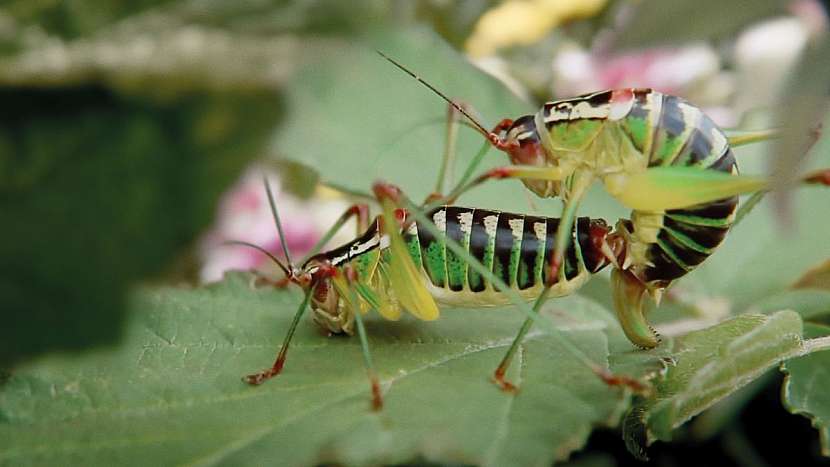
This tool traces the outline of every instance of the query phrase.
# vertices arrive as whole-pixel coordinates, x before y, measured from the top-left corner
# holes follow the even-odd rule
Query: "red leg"
[[[813,184],[821,184],[826,186],[830,186],[830,168],[826,169],[822,169],[811,173],[804,177],[803,182]]]

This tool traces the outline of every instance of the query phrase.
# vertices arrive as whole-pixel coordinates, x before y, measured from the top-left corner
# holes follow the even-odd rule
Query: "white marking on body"
[[[483,223],[484,227],[489,239],[494,240],[498,222],[498,215],[490,215],[492,216],[487,216],[483,219]]]
[[[440,209],[434,213],[433,218],[433,222],[440,232],[446,233],[446,209]]]
[[[487,237],[488,244],[485,251],[494,251],[495,245],[495,240],[498,223],[498,215],[491,215],[483,218],[482,222],[484,226]],[[492,293],[493,291],[492,285],[489,280],[485,281],[486,286],[485,291]],[[488,266],[492,269],[492,264]],[[480,294],[484,292],[476,292]]]
[[[709,136],[711,137],[712,147],[716,152],[720,153],[722,149],[728,145],[728,141],[724,134],[717,128],[714,124],[711,129],[711,133]]]
[[[608,104],[604,104],[597,106],[591,104],[591,102],[583,101],[576,104],[570,114],[570,120],[586,119],[591,118],[596,118],[603,119],[608,117],[610,111],[610,107]]]
[[[473,214],[472,212],[461,212],[458,217],[461,232],[465,234],[465,237],[469,235],[471,231]]]
[[[545,120],[547,122],[552,122],[569,120],[571,115],[572,107],[570,104],[564,103],[562,104],[558,104],[550,109],[550,113]]]
[[[608,120],[620,120],[626,117],[630,112],[633,107],[635,100],[633,94],[630,99],[622,100],[616,100],[611,102],[608,114]]]
[[[698,126],[703,114],[699,109],[684,102],[679,102],[678,107],[682,112],[685,128],[681,137],[685,139],[689,138],[694,130]]]
[[[351,246],[349,253],[351,257],[355,257],[360,255],[365,252],[375,247],[380,243],[379,239],[376,235],[366,242],[361,243],[357,243]]]
[[[533,226],[534,232],[536,236],[538,241],[542,244],[546,244],[547,228],[547,222],[535,222]]]
[[[514,240],[514,245],[521,241],[523,235],[524,221],[523,217],[518,219],[511,219],[508,221]]]
[[[533,226],[534,232],[538,241],[537,250],[537,264],[533,266],[534,268],[533,274],[534,274],[534,280],[536,280],[535,278],[542,277],[539,275],[544,265],[544,256],[547,240],[547,222],[535,222]]]

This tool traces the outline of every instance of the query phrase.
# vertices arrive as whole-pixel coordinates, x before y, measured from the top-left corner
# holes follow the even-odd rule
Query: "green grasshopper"
[[[579,218],[569,234],[573,237],[558,277],[548,279],[546,266],[554,252],[555,236],[559,230],[559,219],[456,206],[440,206],[425,214],[413,206],[411,210],[396,208],[396,204],[409,202],[393,185],[377,183],[373,189],[385,212],[369,222],[367,205],[354,205],[345,212],[312,251],[323,245],[352,217],[357,217],[358,234],[355,239],[337,248],[310,255],[295,266],[287,248],[283,246],[286,263],[257,245],[236,241],[227,243],[255,248],[269,257],[285,274],[284,284],[294,283],[306,291],[273,365],[244,379],[248,384],[257,385],[282,372],[291,339],[304,312],[310,307],[315,322],[330,333],[358,334],[371,387],[372,407],[376,410],[382,407],[381,389],[372,361],[362,315],[372,309],[386,320],[399,320],[404,309],[419,319],[429,321],[439,318],[437,303],[449,305],[492,306],[516,302],[527,307],[526,301],[536,300],[533,315],[545,298],[569,295],[609,264],[615,255],[607,241],[611,229],[603,220]],[[571,350],[610,384],[625,385],[641,391],[643,385],[632,379],[611,375],[571,345]],[[499,367],[502,376],[527,329],[522,329]],[[281,222],[267,179],[265,185],[279,235],[283,238]],[[503,389],[517,389],[504,381]]]
[[[441,97],[483,134],[490,145],[506,153],[513,165],[493,169],[461,185],[440,202],[452,202],[468,189],[492,179],[519,178],[529,190],[541,197],[560,197],[564,204],[555,250],[549,265],[552,278],[561,266],[570,239],[566,233],[572,228],[579,204],[590,185],[599,180],[613,197],[632,210],[630,220],[620,220],[610,241],[623,246],[615,262],[612,279],[615,309],[623,330],[632,343],[646,349],[656,347],[661,340],[645,318],[645,295],[649,295],[658,303],[664,290],[676,280],[691,271],[715,251],[735,222],[739,194],[766,191],[770,184],[765,177],[740,175],[731,147],[775,137],[775,131],[749,132],[729,138],[701,110],[680,98],[647,89],[629,88],[597,92],[573,98],[545,103],[536,114],[503,120],[488,132],[468,111],[396,61],[380,52],[383,57]],[[806,182],[829,184],[830,171],[822,171],[805,177]],[[480,161],[483,152],[473,160],[471,167]]]

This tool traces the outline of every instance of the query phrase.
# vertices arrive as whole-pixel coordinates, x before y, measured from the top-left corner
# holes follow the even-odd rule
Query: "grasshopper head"
[[[539,137],[533,115],[524,115],[515,120],[500,139],[499,148],[505,151],[513,164],[520,165],[543,166],[546,161],[546,156]]]
[[[514,165],[541,167],[550,166],[551,161],[542,144],[533,115],[526,115],[516,119],[501,137],[494,143],[497,148],[505,152]],[[522,179],[523,184],[530,190],[541,197],[549,197],[557,194],[560,188],[560,181]]]

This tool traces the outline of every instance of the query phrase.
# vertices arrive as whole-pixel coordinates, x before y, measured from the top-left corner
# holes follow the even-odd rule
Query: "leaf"
[[[77,349],[117,340],[123,321],[127,288],[134,282],[160,273],[189,245],[212,218],[219,195],[254,156],[260,155],[264,142],[283,111],[277,91],[299,63],[296,37],[280,35],[344,11],[333,6],[323,14],[244,1],[222,6],[221,2],[149,1],[119,5],[94,0],[70,4],[13,2],[0,8],[0,95],[4,111],[0,118],[0,219],[10,219],[0,233],[0,294],[3,298],[3,319],[16,325],[0,327],[0,365],[7,365],[48,349]],[[253,22],[282,13],[281,28],[251,27]],[[325,40],[303,40],[306,52]],[[349,5],[363,12],[365,3]]]
[[[785,309],[790,309],[798,312],[804,321],[815,321],[821,319],[830,315],[830,291],[804,289],[802,290],[792,290],[773,295],[757,302],[750,309],[751,312],[771,313]]]
[[[830,352],[825,344],[824,350],[798,358],[789,360],[782,365],[781,369],[786,375],[782,392],[782,399],[786,408],[792,413],[801,414],[809,418],[812,424],[819,432],[824,456],[830,456],[830,394],[827,390],[830,379]],[[805,328],[805,334],[811,337],[829,339],[830,333],[830,327],[808,324]]]
[[[444,149],[447,104],[439,97],[377,55],[374,50],[380,50],[406,66],[450,97],[472,106],[488,129],[505,117],[513,118],[537,110],[521,102],[494,79],[477,70],[433,33],[423,29],[403,29],[395,32],[380,32],[361,43],[347,44],[319,57],[317,63],[301,72],[287,93],[288,117],[278,132],[274,146],[282,157],[304,163],[319,171],[323,181],[334,182],[351,189],[367,192],[374,180],[382,179],[400,185],[411,199],[420,200],[433,191]],[[465,195],[459,204],[483,205],[496,209],[528,210],[528,198],[518,181],[490,183]],[[483,136],[464,126],[460,131],[457,151],[456,180],[484,142]],[[481,169],[509,163],[503,154],[490,150]],[[549,201],[539,202],[551,204],[558,210],[560,203]]]
[[[498,390],[488,379],[525,316],[508,309],[447,310],[435,323],[406,318],[392,323],[371,315],[367,321],[369,343],[384,390],[385,406],[379,414],[369,410],[369,390],[357,338],[326,337],[307,320],[300,325],[282,374],[258,388],[242,384],[240,376],[270,363],[300,298],[296,290],[249,289],[250,275],[234,274],[213,287],[201,289],[143,289],[131,299],[131,318],[121,347],[72,356],[45,356],[14,371],[0,389],[0,464],[146,465],[151,464],[257,464],[268,458],[285,466],[332,462],[355,465],[403,462],[419,456],[429,461],[489,465],[520,464],[546,465],[583,446],[593,426],[613,422],[625,400],[619,391],[606,387],[592,372],[565,354],[561,342],[536,329],[523,346],[508,376],[522,387],[515,397]],[[618,342],[624,339],[607,311],[581,298],[550,301],[542,312],[596,362],[608,358],[608,339]]]
[[[76,349],[117,340],[123,322],[127,289],[132,282],[160,272],[211,220],[218,196],[263,144],[264,138],[279,112],[278,101],[264,92],[220,93],[186,92],[161,101],[134,94],[123,95],[100,83],[91,84],[50,88],[2,87],[0,93],[5,112],[0,116],[0,166],[12,169],[0,172],[0,218],[9,220],[0,231],[0,294],[3,298],[2,320],[14,326],[0,326],[0,367],[47,349]]]
[[[669,440],[673,430],[694,416],[761,375],[767,369],[801,350],[802,323],[798,314],[791,311],[782,311],[771,315],[744,314],[707,329],[690,333],[674,341],[672,352],[675,363],[668,365],[664,377],[655,381],[655,392],[653,396],[639,401],[627,418],[625,436],[630,447],[635,447],[634,437],[644,424],[649,439]]]
[[[682,0],[641,0],[626,15],[627,20],[617,33],[613,43],[615,49],[620,50],[710,39],[723,38],[754,22],[786,12],[787,2],[782,0],[754,0],[751,6],[741,2],[725,2],[714,0],[699,0],[695,2],[689,2]]]

